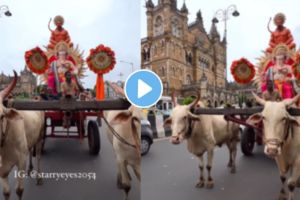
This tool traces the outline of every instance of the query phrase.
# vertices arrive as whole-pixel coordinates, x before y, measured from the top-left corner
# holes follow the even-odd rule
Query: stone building
[[[25,67],[18,75],[18,79],[17,84],[13,92],[15,95],[24,94],[28,95],[30,96],[34,91],[37,85],[37,79],[33,74],[33,73],[28,70],[26,66]],[[0,90],[2,90],[4,88],[12,81],[13,77],[14,76],[8,76],[6,75],[2,72],[0,75]]]
[[[105,98],[107,99],[111,99],[120,98],[120,95],[115,92],[109,85],[107,81],[106,80],[104,89],[105,91]],[[118,81],[116,82],[112,82],[116,84],[122,88],[123,88],[124,84],[124,82],[122,81]]]
[[[183,96],[189,95],[196,89],[200,90],[202,98],[206,98],[209,102],[215,101],[214,104],[219,105],[221,101],[234,103],[238,97],[231,92],[225,90],[226,86],[226,38],[221,38],[214,22],[212,24],[208,34],[204,27],[202,15],[200,10],[196,15],[196,19],[192,23],[188,23],[188,9],[185,3],[178,10],[177,0],[159,0],[156,6],[152,0],[146,0],[147,29],[147,37],[142,39],[141,44],[141,48],[142,68],[150,69],[159,75],[163,83],[164,89],[164,95],[170,95],[171,92],[176,91]]]

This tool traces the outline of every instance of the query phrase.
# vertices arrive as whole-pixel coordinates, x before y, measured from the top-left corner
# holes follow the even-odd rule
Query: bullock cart
[[[100,151],[100,136],[99,125],[102,126],[97,121],[87,117],[96,117],[100,120],[103,116],[103,110],[121,110],[126,109],[131,105],[128,101],[121,99],[110,100],[94,101],[77,101],[73,99],[60,99],[62,100],[40,101],[27,101],[15,100],[4,103],[8,106],[20,110],[45,110],[45,122],[44,141],[48,138],[69,138],[78,139],[82,141],[86,138],[88,139],[89,149],[89,153],[92,155],[98,155]],[[66,129],[61,128],[63,125],[63,121],[64,115],[70,115],[70,126]]]
[[[214,115],[223,115],[226,120],[234,122],[244,126],[242,130],[241,137],[241,149],[244,155],[248,156],[252,155],[253,149],[255,145],[255,143],[261,146],[263,142],[263,138],[262,125],[260,124],[255,125],[255,126],[248,123],[247,122],[248,117],[251,115],[262,111],[263,107],[256,107],[254,108],[201,108],[195,109],[194,114],[201,115],[199,114]],[[287,111],[293,116],[300,116],[300,109],[298,108],[291,108]]]

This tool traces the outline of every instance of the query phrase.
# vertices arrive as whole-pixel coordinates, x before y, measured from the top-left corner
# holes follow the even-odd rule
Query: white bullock
[[[129,192],[131,188],[131,177],[128,171],[128,165],[132,168],[139,182],[141,178],[140,165],[141,161],[140,146],[141,126],[140,122],[142,118],[142,113],[141,109],[131,106],[128,110],[118,111],[108,111],[104,112],[104,116],[108,123],[107,134],[110,141],[113,147],[116,158],[117,166],[118,170],[117,179],[117,184],[118,188],[123,189],[125,193],[125,199],[127,200]],[[110,86],[118,93],[124,96],[123,89],[114,84]]]
[[[0,92],[0,142],[1,140],[0,149],[1,162],[0,171],[0,175],[2,183],[3,189],[3,193],[5,200],[8,200],[10,197],[10,189],[8,181],[8,176],[11,170],[15,166],[17,166],[18,170],[17,184],[16,192],[20,200],[21,200],[24,188],[24,181],[22,175],[26,170],[26,160],[31,150],[36,146],[36,151],[38,171],[40,170],[39,160],[40,160],[43,129],[44,123],[44,112],[36,111],[19,111],[10,108],[6,108],[3,104],[3,100],[8,96],[15,86],[17,81],[17,75],[14,71],[14,79],[5,89]],[[41,184],[41,179],[38,179],[38,184]]]
[[[237,150],[237,143],[239,139],[239,126],[234,123],[226,121],[223,116],[217,115],[195,115],[190,111],[195,108],[204,107],[203,103],[199,101],[200,98],[198,94],[197,100],[188,105],[178,105],[174,99],[173,101],[176,106],[175,106],[170,117],[165,120],[165,125],[171,125],[172,132],[171,141],[174,144],[180,144],[185,138],[187,141],[187,147],[188,151],[198,157],[200,161],[199,170],[200,168],[200,178],[195,187],[201,188],[205,186],[205,182],[207,188],[211,188],[215,185],[211,176],[211,172],[213,161],[214,148],[223,144],[226,144],[229,150],[229,161],[228,165],[231,169],[231,173],[235,173],[236,169],[235,161]],[[205,163],[203,157],[204,152],[207,152],[207,161],[206,168],[208,173],[207,182],[205,180],[204,173],[204,167]]]
[[[282,183],[282,188],[279,196],[279,200],[283,200],[287,199],[286,187],[288,187],[289,192],[288,196],[288,200],[294,200],[294,190],[299,182],[300,176],[300,118],[292,116],[287,112],[287,108],[291,106],[298,101],[300,95],[298,95],[292,99],[288,99],[280,102],[276,102],[266,101],[254,94],[253,94],[257,102],[264,106],[263,111],[259,113],[254,114],[249,117],[248,122],[249,123],[254,125],[261,122],[263,123],[263,140],[265,145],[264,150],[265,154],[270,157],[275,159],[279,170],[280,176]]]

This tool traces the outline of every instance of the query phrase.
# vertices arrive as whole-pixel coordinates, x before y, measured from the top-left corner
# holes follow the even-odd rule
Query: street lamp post
[[[223,21],[224,23],[224,37],[226,43],[227,35],[227,20],[231,19],[230,18],[230,14],[231,15],[235,17],[238,17],[240,14],[237,9],[236,5],[232,4],[233,5],[229,5],[226,9],[220,9],[216,11],[212,20],[213,23],[219,23],[219,21]],[[216,78],[215,76],[214,87],[214,92],[213,99],[215,102],[215,98],[216,82]],[[226,69],[227,65],[227,54],[225,51],[225,69]],[[226,83],[227,85],[227,74],[226,70],[225,71],[225,75]]]
[[[212,21],[214,23],[218,23],[220,21],[224,21],[224,38],[227,38],[227,20],[229,19],[230,15],[235,16],[233,17],[238,17],[240,14],[237,9],[236,5],[232,4],[225,9],[220,9],[216,11]]]
[[[12,16],[12,14],[9,9],[7,5],[1,5],[0,8],[0,18],[2,15],[3,14],[8,17]]]
[[[122,60],[119,61],[122,63],[130,64],[131,65],[131,69],[133,73],[134,71],[134,64],[131,62],[126,61]]]

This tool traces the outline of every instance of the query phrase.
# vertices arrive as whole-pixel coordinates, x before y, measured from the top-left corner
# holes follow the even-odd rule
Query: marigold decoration
[[[35,48],[25,52],[25,60],[27,65],[31,71],[37,74],[42,74],[46,72],[46,71],[49,67],[48,59],[44,52],[38,47]]]
[[[231,66],[231,73],[233,76],[234,80],[238,83],[242,84],[246,84],[251,82],[255,75],[255,68],[253,64],[246,59],[245,58],[241,58],[241,59],[234,61]]]
[[[111,50],[112,49],[101,44],[94,49],[90,49],[90,54],[86,60],[88,66],[93,72],[97,74],[96,93],[96,99],[100,100],[104,99],[104,85],[103,74],[107,73],[113,69],[116,63],[115,57],[115,53]]]
[[[299,53],[296,57],[294,64],[292,65],[292,69],[293,73],[297,80],[300,80],[300,55]]]

